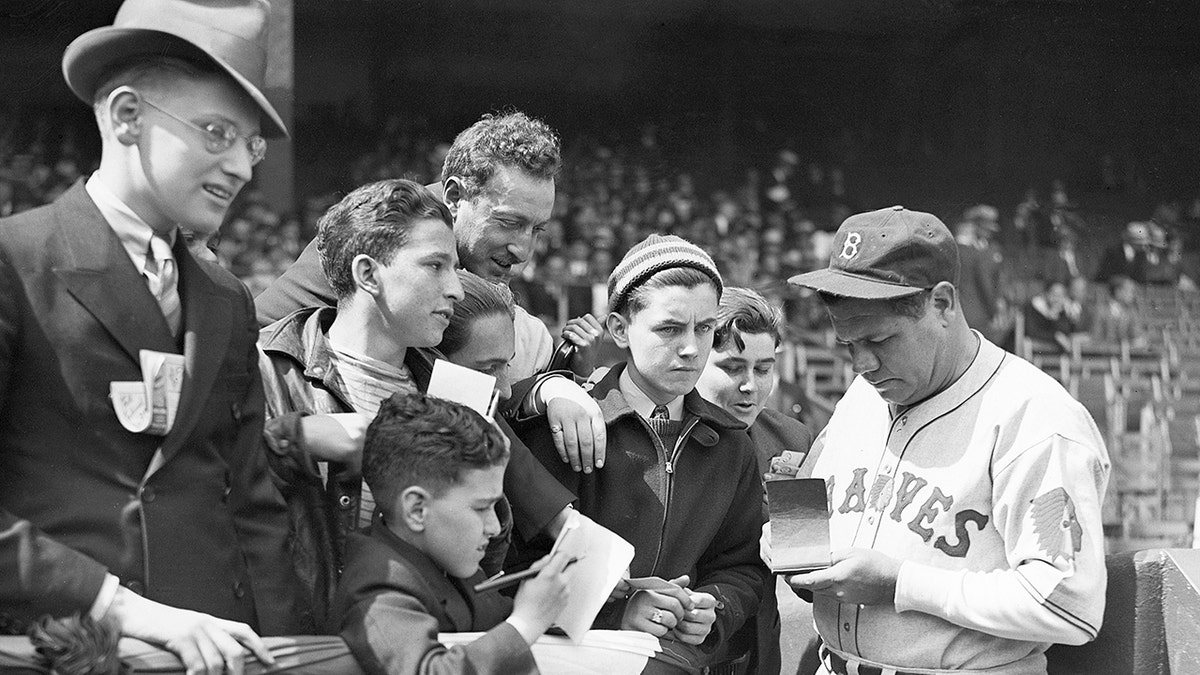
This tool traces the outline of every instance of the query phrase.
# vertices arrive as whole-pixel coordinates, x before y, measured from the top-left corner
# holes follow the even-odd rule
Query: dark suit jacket
[[[264,634],[297,632],[296,587],[284,554],[288,523],[284,502],[271,482],[262,448],[263,392],[256,359],[254,310],[246,288],[221,268],[194,260],[180,241],[176,244],[184,325],[179,341],[173,338],[154,297],[80,181],[53,204],[0,221],[0,610],[10,628],[37,615],[85,611],[93,604],[107,570],[128,587],[157,601],[248,623]],[[173,429],[164,437],[132,433],[121,427],[109,398],[109,382],[141,380],[138,350],[181,351],[186,355],[186,375]]]
[[[511,613],[512,602],[495,591],[476,595],[472,587],[484,578],[481,572],[466,580],[447,575],[427,555],[393,534],[377,515],[369,536],[352,532],[347,539],[346,568],[340,581],[332,614],[338,630],[365,672],[382,675],[399,675],[435,673],[469,673],[506,675],[538,672],[532,653],[517,629],[503,620]],[[488,631],[470,644],[447,648],[438,642],[438,632]]]

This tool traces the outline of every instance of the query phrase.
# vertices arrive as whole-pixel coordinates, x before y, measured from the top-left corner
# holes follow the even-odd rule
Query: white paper
[[[619,536],[580,513],[572,511],[555,544],[553,549],[578,560],[568,570],[568,603],[555,622],[570,638],[575,645],[581,644],[597,615],[634,557],[634,547]]]
[[[496,378],[491,376],[438,358],[434,364],[427,392],[430,396],[459,403],[490,419],[494,408]]]
[[[592,630],[579,643],[560,636],[543,635],[530,647],[540,672],[544,675],[613,675],[641,673],[650,659],[661,650],[659,641],[651,634],[635,631]],[[449,647],[468,644],[483,636],[482,632],[444,633],[438,635],[439,642]]]
[[[140,349],[139,354],[142,376],[142,382],[110,382],[110,396],[118,419],[126,429],[132,432],[165,436],[173,426],[181,394],[185,368],[185,359],[183,355]]]

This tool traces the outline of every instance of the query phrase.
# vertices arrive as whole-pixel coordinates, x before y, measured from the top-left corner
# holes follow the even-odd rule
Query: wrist
[[[510,615],[505,621],[516,629],[526,643],[532,645],[544,633],[544,629],[539,631],[536,626],[526,619],[515,615]]]

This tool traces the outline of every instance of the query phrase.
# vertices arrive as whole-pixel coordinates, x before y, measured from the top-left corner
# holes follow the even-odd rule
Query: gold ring
[[[661,620],[663,616],[663,611],[660,609],[655,609],[650,618],[650,621],[657,624],[661,624]]]
[[[561,433],[562,431],[562,426],[555,424],[550,426],[550,431],[552,434]]]

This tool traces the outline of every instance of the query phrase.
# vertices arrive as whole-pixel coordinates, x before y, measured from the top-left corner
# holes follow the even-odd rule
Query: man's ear
[[[467,191],[463,179],[458,176],[451,176],[444,179],[443,184],[443,203],[447,206],[453,218],[457,218],[459,203],[466,198]]]
[[[948,321],[948,315],[957,314],[961,313],[957,292],[957,290],[949,281],[941,281],[931,291],[931,300],[933,308],[944,321]]]
[[[375,297],[381,293],[381,283],[379,277],[379,264],[375,259],[365,254],[360,254],[355,256],[351,263],[352,269],[352,278],[356,287]]]
[[[610,312],[606,319],[606,326],[613,341],[619,348],[625,349],[629,346],[628,333],[628,320],[621,314],[617,312]]]
[[[118,87],[106,98],[106,107],[108,124],[115,137],[124,145],[132,145],[136,143],[140,135],[141,125],[142,102],[138,93],[129,87]]]
[[[418,486],[410,486],[403,491],[398,499],[399,519],[408,529],[414,532],[424,532],[428,514],[431,496],[425,488]]]

